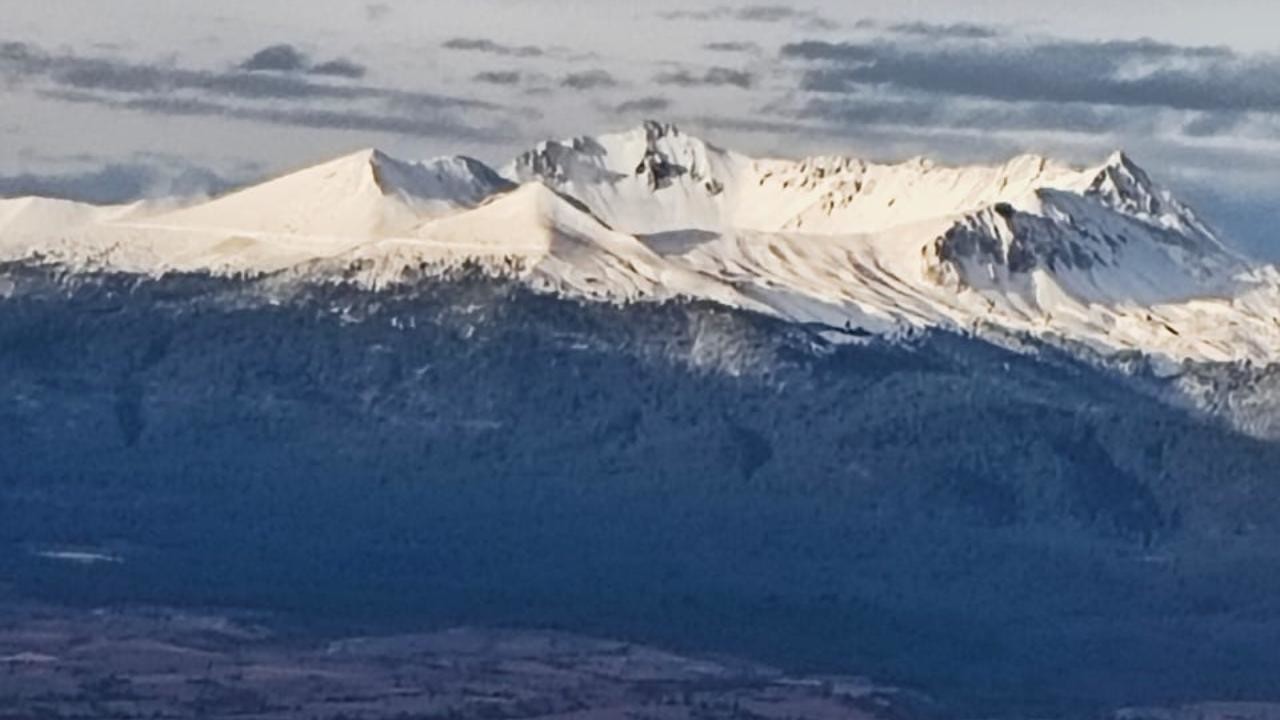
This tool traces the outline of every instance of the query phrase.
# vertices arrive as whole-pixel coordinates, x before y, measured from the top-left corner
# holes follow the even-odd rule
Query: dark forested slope
[[[394,292],[370,293],[338,286],[310,287],[270,302],[245,283],[198,278],[79,277],[69,284],[39,270],[9,269],[10,296],[0,304],[0,578],[24,592],[64,601],[226,605],[268,608],[321,627],[430,626],[465,623],[557,627],[704,651],[739,653],[810,671],[856,672],[917,686],[972,709],[1073,709],[1196,698],[1267,697],[1280,667],[1280,448],[1158,401],[1135,381],[1046,349],[1028,355],[940,332],[902,342],[828,345],[806,329],[703,304],[587,305],[533,294],[514,283],[465,275]],[[37,556],[50,548],[104,551],[124,562],[70,567]]]

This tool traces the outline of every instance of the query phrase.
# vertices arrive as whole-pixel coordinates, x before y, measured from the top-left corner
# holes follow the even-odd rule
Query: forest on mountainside
[[[514,282],[469,273],[376,293],[332,283],[265,292],[242,278],[59,276],[44,269],[9,267],[9,294],[0,304],[0,580],[21,592],[59,602],[265,608],[316,631],[485,625],[552,627],[702,652],[735,653],[806,671],[856,673],[924,689],[957,707],[986,712],[1073,710],[1199,698],[1264,698],[1280,668],[1280,481],[1280,445],[1236,432],[1228,424],[1164,401],[1143,382],[1048,347],[1025,353],[944,332],[833,345],[809,329],[704,303],[592,304],[540,295]],[[36,554],[51,548],[102,550],[123,562],[83,567],[48,562]]]

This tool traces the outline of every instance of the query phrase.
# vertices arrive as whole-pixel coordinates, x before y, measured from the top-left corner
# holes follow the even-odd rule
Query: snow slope
[[[510,184],[480,162],[466,157],[443,158],[423,163],[409,163],[396,160],[376,150],[365,150],[203,203],[155,218],[153,224],[189,228],[214,228],[298,236],[379,237],[403,233],[430,219],[473,207],[495,193],[508,189]]]
[[[697,297],[767,312],[767,308],[746,298],[728,286],[665,259],[635,237],[611,229],[583,207],[540,183],[528,183],[471,211],[447,216],[423,224],[403,236],[375,241],[297,270],[295,277],[316,278],[346,271],[346,276],[375,287],[415,277],[420,269],[457,263],[469,259],[485,259],[528,271],[527,277],[535,286],[554,292],[611,301]]]
[[[886,165],[852,158],[756,159],[713,146],[670,125],[650,122],[624,133],[541,143],[498,172],[465,157],[410,164],[369,149],[179,210],[100,208],[43,199],[0,200],[0,258],[49,258],[72,266],[149,273],[184,270],[275,275],[276,282],[357,281],[374,287],[411,280],[440,267],[471,260],[505,267],[548,292],[617,302],[693,296],[831,328],[837,336],[935,326],[984,332],[1023,332],[1081,342],[1103,352],[1136,350],[1170,360],[1280,360],[1280,273],[1244,258],[1220,240],[1206,224],[1121,152],[1083,170],[1031,154],[994,166],[943,167],[922,159]]]
[[[45,235],[73,229],[125,215],[137,206],[98,206],[58,199],[35,197],[21,197],[9,199],[0,199],[0,236],[9,237],[17,235],[36,234]]]
[[[752,159],[687,136],[673,126],[649,123],[623,134],[545,143],[516,159],[504,172],[519,181],[540,180],[580,200],[616,228],[637,233],[669,260],[729,283],[790,319],[885,331],[904,326],[994,327],[1010,331],[1060,335],[1104,350],[1137,349],[1177,359],[1275,359],[1280,348],[1280,326],[1270,308],[1278,296],[1275,281],[1221,242],[1202,221],[1121,152],[1095,167],[1080,169],[1037,156],[1022,156],[998,166],[940,167],[920,158],[893,166],[837,157],[790,160]]]

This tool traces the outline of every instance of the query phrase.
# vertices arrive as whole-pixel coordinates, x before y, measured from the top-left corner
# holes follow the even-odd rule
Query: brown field
[[[318,641],[278,635],[249,615],[200,614],[159,609],[82,611],[9,603],[0,610],[0,719],[240,718],[244,719],[577,718],[675,720],[685,718],[900,718],[915,714],[905,709],[916,700],[856,678],[794,678],[765,667],[722,659],[689,658],[641,646],[554,633],[460,628],[436,633]]]

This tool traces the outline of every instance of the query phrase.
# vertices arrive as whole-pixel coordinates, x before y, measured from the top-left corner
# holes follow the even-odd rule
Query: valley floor
[[[83,610],[5,603],[0,611],[0,718],[11,720],[81,718],[364,718],[664,718],[843,718],[916,717],[909,697],[856,678],[793,678],[764,667],[725,660],[690,658],[632,644],[549,632],[463,629],[423,634],[325,640],[273,633],[253,618],[160,609]]]
[[[0,592],[0,720],[111,718],[115,720],[154,718],[372,720],[569,718],[670,720],[730,718],[808,720],[916,720],[950,715],[924,696],[854,677],[788,675],[772,668],[722,657],[690,657],[635,644],[548,631],[460,628],[429,633],[330,638],[273,629],[271,617],[259,613],[199,611],[144,607],[87,610],[21,602]],[[1278,720],[1280,703],[1207,702],[1176,707],[1125,708],[1105,714],[1113,720]]]

